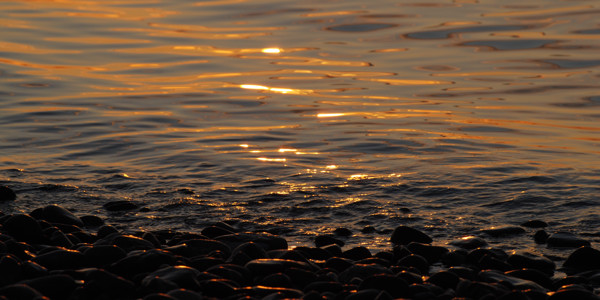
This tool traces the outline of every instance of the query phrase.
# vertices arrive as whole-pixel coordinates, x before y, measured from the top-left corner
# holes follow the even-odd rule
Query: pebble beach
[[[144,231],[105,223],[103,218],[92,215],[77,215],[54,203],[25,213],[0,214],[0,299],[16,300],[69,299],[174,299],[181,300],[204,299],[424,299],[520,299],[525,300],[600,299],[600,252],[587,240],[570,233],[545,232],[546,223],[541,220],[532,220],[517,226],[500,227],[483,230],[482,235],[463,238],[439,247],[426,232],[400,224],[391,232],[389,250],[374,251],[365,246],[348,245],[344,242],[353,232],[344,228],[338,228],[330,234],[317,235],[308,245],[291,247],[285,238],[268,232],[246,231],[233,220],[217,221],[197,232],[181,232],[168,230]],[[565,257],[538,255],[523,251],[507,251],[490,246],[485,237],[510,239],[513,235],[525,234],[525,228],[537,229],[530,242],[561,250]],[[18,201],[17,196],[8,186],[0,189],[2,201]],[[135,209],[124,202],[106,203],[105,210]]]

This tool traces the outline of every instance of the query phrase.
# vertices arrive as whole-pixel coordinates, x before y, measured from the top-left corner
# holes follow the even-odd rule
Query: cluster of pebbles
[[[490,247],[480,238],[457,240],[451,248],[432,245],[432,240],[427,234],[407,226],[398,226],[391,235],[392,250],[374,253],[362,246],[345,249],[342,239],[334,235],[316,236],[314,247],[303,246],[290,249],[285,238],[263,232],[246,232],[226,222],[217,222],[198,233],[163,231],[125,233],[91,215],[78,217],[61,206],[50,205],[24,214],[0,214],[0,299],[142,299],[147,300],[170,299],[186,300],[205,299],[381,299],[508,299],[555,300],[600,299],[597,293],[600,286],[600,251],[585,245],[574,248],[558,272],[555,262],[547,257],[524,252],[510,253]],[[517,229],[497,228],[495,234]]]

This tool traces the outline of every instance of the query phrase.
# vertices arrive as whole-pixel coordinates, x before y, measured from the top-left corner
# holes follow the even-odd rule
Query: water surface
[[[20,194],[17,202],[0,204],[6,213],[29,210],[50,203],[59,203],[79,214],[94,213],[107,217],[111,223],[146,229],[196,230],[216,220],[238,219],[242,228],[285,233],[294,244],[309,244],[312,236],[344,226],[356,233],[348,242],[387,248],[390,230],[403,223],[424,230],[442,242],[468,235],[486,227],[541,218],[551,224],[549,231],[572,231],[596,242],[600,241],[600,68],[600,6],[594,1],[472,1],[242,1],[63,1],[0,1],[0,183],[13,187]],[[146,209],[124,213],[108,213],[101,207],[105,202],[126,199],[137,201]],[[529,232],[512,240],[489,240],[502,247],[536,250]],[[377,233],[363,234],[361,228],[375,226]]]

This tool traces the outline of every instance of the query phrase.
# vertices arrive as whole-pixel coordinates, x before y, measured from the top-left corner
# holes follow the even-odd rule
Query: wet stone
[[[571,233],[561,232],[550,235],[546,242],[549,247],[561,247],[576,248],[584,246],[589,246],[591,245],[589,241],[582,239]]]
[[[376,289],[378,292],[385,291],[394,298],[408,297],[408,293],[409,285],[405,281],[400,278],[387,274],[377,274],[372,276],[365,278],[359,286],[358,290]]]
[[[176,289],[168,292],[167,295],[168,295],[178,300],[201,300],[203,299],[201,295],[201,294],[198,293],[190,290],[182,289]]]
[[[566,261],[563,264],[563,268],[568,274],[591,270],[600,270],[600,251],[590,247],[581,247],[570,254]]]
[[[508,226],[491,227],[491,228],[484,229],[480,230],[484,233],[493,237],[503,237],[522,234],[526,232],[525,231],[522,227],[508,225]]]
[[[99,227],[105,224],[103,219],[97,216],[91,215],[83,215],[85,216],[81,216],[80,219],[84,224],[84,226],[90,228]]]
[[[339,274],[339,280],[342,282],[350,282],[353,278],[357,278],[364,279],[371,276],[378,274],[393,274],[389,269],[379,265],[375,264],[356,264],[351,266]]]
[[[524,227],[531,228],[543,228],[548,226],[549,225],[545,222],[540,220],[530,220],[520,224],[520,225]]]
[[[421,274],[427,274],[429,269],[429,264],[425,258],[419,255],[411,254],[411,255],[404,257],[399,260],[397,264],[404,267],[411,268],[411,267],[416,269]]]
[[[366,247],[358,246],[342,252],[342,257],[357,261],[364,259],[369,258],[373,255],[370,252]]]
[[[347,228],[337,228],[334,230],[334,234],[338,236],[340,236],[347,237],[352,235],[352,231]]]
[[[132,201],[122,200],[118,200],[120,201],[113,201],[105,203],[103,206],[106,210],[115,212],[116,211],[127,211],[134,210],[139,208],[138,204]]]
[[[36,263],[50,270],[78,269],[87,266],[87,261],[84,255],[78,251],[74,250],[70,250],[56,249],[36,256],[33,260]]]
[[[507,262],[513,266],[518,269],[529,268],[538,270],[543,272],[551,276],[553,274],[556,267],[555,263],[549,259],[544,257],[535,255],[527,252],[521,252],[519,253],[514,253],[508,257]]]
[[[449,244],[457,247],[469,250],[478,248],[483,247],[487,245],[487,242],[483,239],[478,237],[472,236],[468,236],[455,240],[451,241]]]
[[[105,267],[127,256],[127,254],[124,250],[117,246],[113,245],[97,245],[83,251],[83,255],[84,255],[91,266],[98,267]]]
[[[3,224],[3,228],[5,232],[19,241],[28,243],[37,244],[43,242],[43,237],[42,230],[40,226],[36,220],[30,216],[26,214],[17,214],[9,217]]]
[[[0,202],[5,201],[12,201],[16,200],[16,194],[12,189],[7,186],[0,186]]]
[[[333,244],[335,244],[341,247],[343,247],[345,243],[342,241],[332,236],[328,235],[318,235],[320,236],[316,236],[314,242],[317,247],[321,247]]]
[[[406,226],[399,226],[394,229],[390,239],[393,244],[400,245],[406,245],[411,242],[415,242],[428,244],[433,241],[428,235],[416,229]]]
[[[23,284],[14,284],[11,285],[0,287],[0,296],[7,297],[4,299],[10,299],[10,300],[14,299],[35,300],[46,300],[50,299],[46,297],[38,291],[27,285]]]
[[[431,264],[440,260],[444,254],[446,254],[449,250],[443,247],[414,242],[412,242],[407,245],[408,250],[415,254],[420,255],[427,259],[427,261]]]
[[[20,282],[20,283],[25,284],[33,288],[41,293],[46,296],[52,299],[67,299],[69,296],[79,285],[73,278],[67,275],[61,274],[54,274],[45,276]]]
[[[543,244],[547,243],[547,241],[550,235],[545,231],[543,230],[538,230],[534,235],[534,239],[535,243],[539,244]]]
[[[66,209],[60,206],[56,205],[48,205],[42,209],[41,214],[42,219],[47,221],[51,223],[57,223],[74,225],[79,227],[83,227],[84,223],[77,217],[72,213]]]

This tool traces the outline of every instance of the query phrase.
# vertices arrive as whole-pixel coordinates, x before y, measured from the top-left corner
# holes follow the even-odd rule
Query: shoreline
[[[77,216],[58,205],[49,205],[24,214],[0,215],[0,256],[0,299],[85,299],[281,299],[285,298],[318,299],[564,299],[600,299],[600,251],[593,248],[589,242],[568,234],[536,234],[536,242],[563,247],[569,257],[559,265],[555,258],[524,252],[511,253],[489,246],[481,237],[471,237],[455,241],[448,247],[434,245],[432,238],[425,233],[408,226],[397,226],[390,235],[391,249],[374,252],[365,247],[345,245],[342,237],[347,233],[341,229],[333,234],[316,236],[313,246],[290,247],[285,238],[266,232],[248,232],[225,222],[217,222],[197,232],[153,231],[120,231],[99,217],[91,215]],[[499,237],[525,231],[521,226],[506,226],[488,229],[487,235]],[[544,226],[537,221],[529,226]]]

